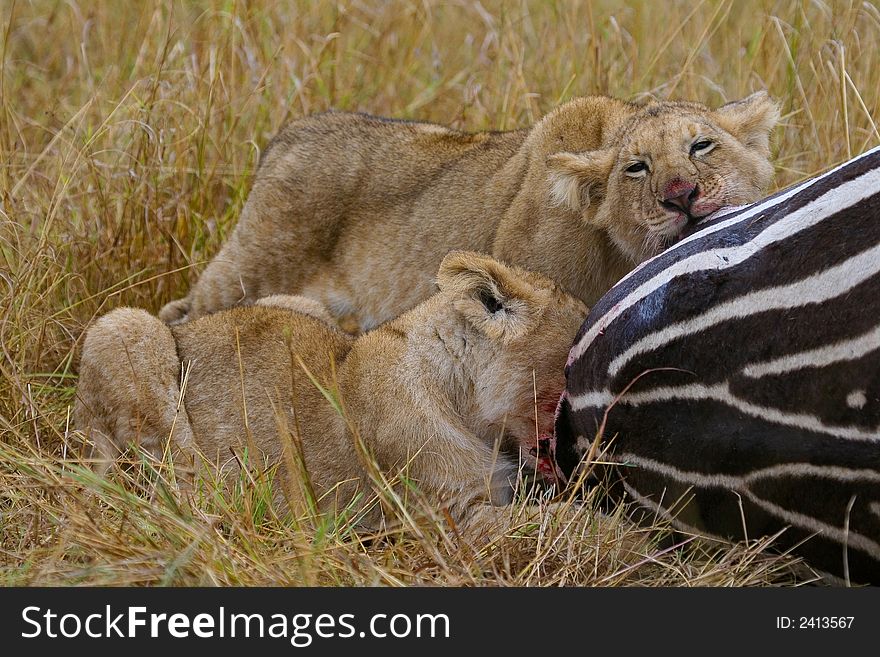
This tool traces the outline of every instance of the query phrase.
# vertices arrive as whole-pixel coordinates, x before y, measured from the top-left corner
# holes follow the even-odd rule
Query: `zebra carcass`
[[[875,149],[823,175],[779,193],[759,203],[714,215],[696,225],[694,232],[620,281],[592,310],[572,348],[566,369],[567,387],[559,406],[555,454],[562,471],[570,475],[585,457],[608,465],[590,465],[591,481],[603,480],[612,499],[625,499],[668,519],[681,530],[737,540],[782,532],[774,545],[791,549],[815,569],[851,582],[880,583],[880,149]]]

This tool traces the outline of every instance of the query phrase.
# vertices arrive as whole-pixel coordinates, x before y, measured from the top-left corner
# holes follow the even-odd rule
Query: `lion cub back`
[[[330,391],[335,388],[334,371],[344,360],[353,342],[352,338],[318,317],[295,312],[282,304],[235,308],[172,328],[186,380],[186,406],[199,447],[205,456],[222,464],[231,460],[230,445],[246,446],[251,439],[264,458],[274,462],[280,458],[289,433],[300,438],[304,444],[323,444],[322,435],[345,433],[331,430],[341,420],[319,388]]]

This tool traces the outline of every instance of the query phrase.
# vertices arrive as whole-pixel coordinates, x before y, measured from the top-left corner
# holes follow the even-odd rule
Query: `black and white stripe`
[[[612,495],[626,494],[655,512],[670,514],[681,528],[730,538],[755,537],[786,529],[777,544],[793,548],[816,568],[855,581],[880,583],[880,149],[875,149],[831,171],[753,205],[729,210],[700,222],[694,232],[623,279],[593,308],[572,348],[567,369],[567,389],[560,406],[556,451],[560,467],[570,474],[606,418],[602,443],[618,466],[611,469]]]

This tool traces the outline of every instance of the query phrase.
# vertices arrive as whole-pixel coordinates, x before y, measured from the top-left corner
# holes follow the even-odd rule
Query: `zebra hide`
[[[612,501],[626,499],[684,531],[737,540],[781,533],[774,545],[800,555],[815,570],[855,583],[880,583],[880,147],[829,172],[749,206],[723,211],[699,223],[693,233],[622,279],[590,312],[571,350],[566,370],[567,387],[559,406],[555,452],[560,469],[569,477],[592,447],[595,462],[589,482],[603,481]]]

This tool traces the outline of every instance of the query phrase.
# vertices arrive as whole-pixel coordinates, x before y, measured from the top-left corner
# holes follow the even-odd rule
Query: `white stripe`
[[[723,256],[737,254],[742,255],[742,260],[754,254],[756,250],[738,254],[744,249],[748,249],[748,243],[741,246],[714,250],[695,254],[671,265],[641,285],[615,305],[588,330],[571,350],[568,361],[572,362],[580,358],[596,337],[625,311],[676,277],[705,269],[722,269],[721,262],[731,267],[742,261],[724,263]],[[756,204],[741,214],[698,232],[667,250],[664,254],[694,240],[718,231],[745,220],[786,201],[794,195],[832,175],[841,168],[879,151],[879,146],[815,179],[811,179],[769,201]],[[877,181],[876,171],[872,170],[858,178],[831,190],[809,205],[820,202],[828,197],[839,198],[839,190],[844,187],[849,191],[864,183],[865,179]],[[774,224],[785,226],[791,233],[796,232],[787,218]],[[767,231],[755,237],[756,240]]]
[[[809,463],[789,463],[779,464],[753,470],[743,475],[711,474],[682,470],[666,463],[627,452],[613,455],[616,462],[626,466],[636,465],[661,475],[665,478],[690,485],[715,488],[744,489],[765,479],[787,477],[818,477],[848,483],[857,482],[880,483],[880,472],[869,469],[856,469],[833,465],[826,466]]]
[[[808,368],[822,368],[843,361],[850,361],[858,359],[880,348],[880,324],[871,331],[855,338],[811,350],[788,355],[769,361],[747,365],[741,372],[746,376],[753,378],[786,373],[797,370]]]
[[[664,387],[640,393],[630,393],[623,396],[617,403],[633,406],[672,400],[717,401],[746,414],[772,423],[828,435],[848,440],[880,442],[880,428],[870,432],[855,426],[842,426],[826,425],[816,416],[803,413],[788,413],[776,408],[760,406],[737,397],[731,393],[726,382],[709,386],[701,384],[693,384],[675,387]],[[609,391],[594,393],[569,397],[572,410],[576,411],[588,408],[607,407],[614,398]]]
[[[753,208],[749,212],[739,215],[710,227],[707,227],[680,241],[672,245],[660,253],[641,263],[618,281],[615,286],[619,285],[638,272],[654,260],[683,245],[695,240],[741,222],[746,218],[755,215],[757,210]],[[774,206],[790,197],[787,193],[785,196],[775,200],[773,204],[768,204],[766,207]],[[792,194],[800,190],[792,190]]]
[[[636,342],[612,360],[608,368],[608,376],[613,377],[636,356],[659,348],[673,341],[699,332],[732,319],[745,317],[772,310],[801,307],[808,304],[818,304],[841,295],[880,272],[880,244],[820,273],[790,284],[752,292],[718,305],[697,317],[670,325],[658,331],[650,333]],[[876,179],[880,184],[880,169]],[[749,244],[757,243],[757,239]]]
[[[723,207],[716,211],[698,220],[695,224],[698,226],[703,223],[708,223],[732,213],[740,211],[749,207],[750,204],[742,204],[744,205],[727,206]]]
[[[606,408],[611,405],[614,400],[614,396],[608,390],[603,391],[591,391],[575,396],[569,396],[569,401],[572,411],[578,411],[587,408]]]
[[[783,463],[753,471],[745,476],[744,480],[751,484],[766,478],[787,476],[792,477],[808,476],[828,478],[847,483],[860,481],[874,483],[880,483],[880,472],[872,469],[857,469],[834,465],[817,465],[810,463]]]
[[[749,487],[749,480],[753,475],[760,474],[760,470],[745,477],[715,475],[708,477],[700,473],[679,470],[667,464],[627,453],[616,456],[620,461],[633,465],[685,484],[698,486],[729,489],[738,492],[760,507],[789,524],[821,534],[838,542],[861,550],[876,558],[880,558],[880,544],[863,535],[828,524],[808,515],[791,511],[757,496]]]

